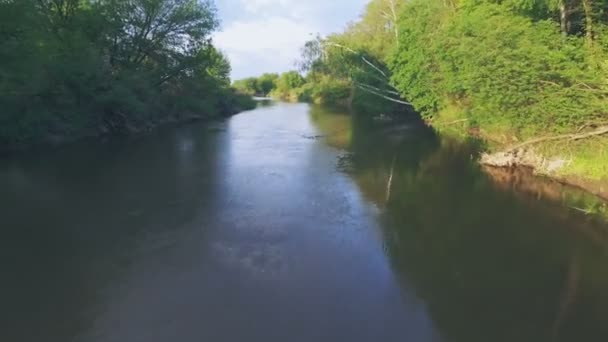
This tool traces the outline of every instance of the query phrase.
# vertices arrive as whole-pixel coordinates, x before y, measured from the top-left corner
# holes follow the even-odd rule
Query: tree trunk
[[[393,30],[394,30],[395,37],[398,41],[399,37],[398,18],[395,0],[388,0],[389,2],[389,6],[391,13]]]
[[[593,44],[594,37],[594,33],[593,10],[593,0],[582,0],[583,7],[585,19],[585,28],[586,40],[589,45]]]
[[[356,89],[357,89],[356,86],[352,86],[350,90],[350,92],[349,96],[347,100],[348,103],[347,104],[348,108],[351,109],[353,108],[353,105],[355,97]]]
[[[560,21],[560,25],[561,31],[563,35],[568,35],[569,33],[569,23],[568,16],[569,18],[568,10],[569,12],[566,2],[568,0],[561,0],[559,1]]]

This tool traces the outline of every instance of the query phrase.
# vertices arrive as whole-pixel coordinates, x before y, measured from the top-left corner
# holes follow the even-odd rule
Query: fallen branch
[[[591,132],[576,134],[567,134],[555,136],[538,138],[527,141],[507,149],[506,152],[511,152],[522,148],[527,146],[536,144],[544,142],[553,141],[564,140],[575,141],[597,136],[608,134],[608,126],[603,126],[596,130]]]
[[[583,213],[587,215],[589,215],[593,212],[592,211],[576,207],[572,206],[570,206],[570,208],[578,211]]]

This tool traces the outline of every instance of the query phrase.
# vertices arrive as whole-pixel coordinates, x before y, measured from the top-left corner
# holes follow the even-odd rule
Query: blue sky
[[[266,72],[281,72],[293,69],[301,48],[306,41],[311,39],[318,33],[322,35],[342,30],[348,22],[355,20],[362,12],[368,0],[216,0],[222,25],[221,30],[214,37],[215,45],[228,55],[231,62],[233,80],[251,76],[256,76]]]

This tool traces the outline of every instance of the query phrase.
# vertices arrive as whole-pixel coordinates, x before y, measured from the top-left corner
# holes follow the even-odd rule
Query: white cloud
[[[231,61],[234,77],[248,76],[247,73],[257,74],[261,72],[274,71],[281,72],[292,68],[299,54],[300,49],[306,41],[310,39],[315,29],[304,24],[280,17],[275,17],[264,20],[236,21],[215,36],[217,46],[227,53]],[[263,69],[257,73],[256,67]]]
[[[217,46],[227,54],[231,61],[233,69],[233,78],[237,79],[250,76],[258,75],[264,72],[282,72],[294,68],[294,64],[299,56],[301,47],[318,33],[324,34],[340,29],[350,20],[355,19],[367,0],[221,0],[217,2],[220,10],[220,15],[224,21],[223,30],[215,35],[214,39]]]

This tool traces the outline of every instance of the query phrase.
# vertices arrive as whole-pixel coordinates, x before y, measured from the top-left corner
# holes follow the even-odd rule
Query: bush
[[[108,133],[126,133],[148,129],[156,125],[186,117],[219,115],[223,109],[222,102],[244,101],[228,91],[230,66],[225,57],[211,44],[210,37],[218,25],[211,1],[163,0],[137,1],[133,2],[81,0],[49,1],[20,0],[16,1],[0,1],[0,149],[11,149],[49,141],[72,140],[87,136]],[[152,29],[162,31],[162,35],[139,36],[138,32],[148,32]],[[133,20],[137,16],[147,17],[145,21]]]
[[[604,89],[604,74],[592,64],[589,52],[582,37],[564,37],[555,23],[547,20],[535,21],[529,17],[516,14],[507,6],[486,3],[467,6],[455,11],[444,8],[438,2],[415,1],[406,8],[407,15],[403,15],[400,24],[400,44],[392,59],[393,81],[404,95],[426,118],[433,119],[443,109],[457,102],[471,122],[484,126],[504,123],[520,136],[545,131],[570,131],[586,123],[595,121],[604,116],[608,109]]]

